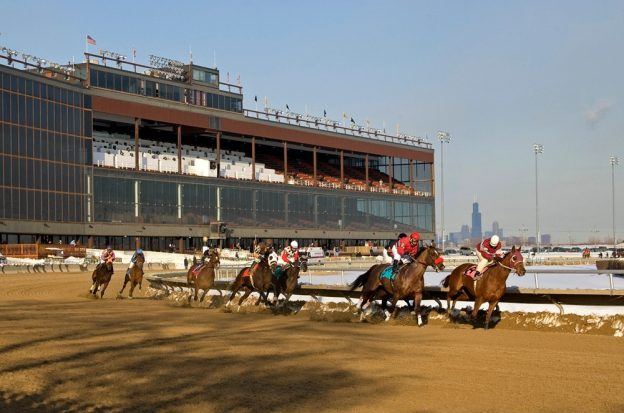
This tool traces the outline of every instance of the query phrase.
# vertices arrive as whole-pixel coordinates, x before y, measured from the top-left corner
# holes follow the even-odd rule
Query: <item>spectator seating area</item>
[[[283,169],[283,159],[273,154],[259,152],[256,159],[255,179],[266,182],[286,183],[294,185],[313,186],[336,189],[341,188],[340,169],[335,165],[322,161],[317,163],[317,182],[314,181],[313,164],[303,159],[289,160],[288,175],[285,180]],[[134,141],[128,135],[98,131],[93,131],[93,164],[98,166],[127,169],[135,169],[135,160]],[[373,168],[369,168],[369,186],[366,185],[366,173],[363,167],[344,167],[344,189],[358,191],[368,191],[409,195],[410,188],[398,180],[392,180],[391,186],[389,176]],[[141,170],[169,173],[178,173],[177,147],[175,143],[158,142],[147,139],[139,139],[139,166]],[[183,145],[182,150],[182,173],[190,175],[209,177],[217,177],[217,166],[215,150],[211,148]],[[243,152],[231,150],[221,150],[220,177],[233,179],[252,180],[252,159]],[[430,194],[417,192],[417,195],[429,196]]]
[[[131,169],[135,168],[135,159],[134,142],[127,135],[95,131],[93,131],[93,163],[97,166]],[[145,139],[139,139],[139,169],[167,173],[174,173],[178,172],[177,147],[172,143],[157,142]],[[184,174],[209,177],[217,177],[217,171],[216,152],[210,148],[183,145],[182,150],[182,170]],[[221,154],[220,167],[220,176],[226,178],[252,180],[252,164],[251,159],[241,152],[224,150]],[[284,176],[273,169],[267,167],[262,163],[256,163],[256,179],[260,181],[273,182],[284,182]]]

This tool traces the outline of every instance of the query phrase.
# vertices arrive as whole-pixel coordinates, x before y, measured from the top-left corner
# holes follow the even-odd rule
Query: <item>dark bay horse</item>
[[[250,267],[246,267],[240,270],[230,288],[232,292],[225,308],[230,306],[236,295],[240,289],[244,288],[245,292],[238,303],[239,307],[252,292],[256,291],[261,295],[254,305],[259,305],[262,299],[269,306],[268,298],[269,290],[272,288],[275,294],[279,294],[279,283],[273,274],[273,272],[268,262],[269,250],[267,250],[258,263],[253,268],[253,272]]]
[[[392,300],[393,312],[391,317],[395,320],[399,311],[397,304],[400,299],[407,297],[413,297],[414,301],[414,310],[416,314],[418,325],[422,325],[421,308],[421,303],[424,291],[424,274],[427,267],[432,266],[437,272],[444,269],[443,259],[437,250],[435,244],[431,244],[420,252],[414,261],[402,267],[393,280],[385,278],[381,280],[381,288],[388,294],[392,296]],[[386,320],[390,319],[387,316]]]
[[[128,269],[125,275],[124,282],[123,286],[119,293],[119,296],[122,296],[124,290],[128,282],[131,282],[131,285],[129,293],[129,298],[133,298],[133,291],[138,283],[140,291],[142,287],[143,274],[144,276],[143,266],[145,261],[144,257],[141,253],[140,255],[138,255],[135,263],[133,267]]]
[[[474,264],[469,263],[463,264],[454,269],[451,274],[443,280],[442,285],[449,288],[447,295],[447,310],[449,313],[454,309],[457,300],[475,300],[472,316],[473,321],[475,320],[481,305],[486,302],[489,304],[486,316],[485,325],[485,329],[489,329],[489,324],[492,312],[505,292],[506,288],[506,281],[511,271],[515,271],[518,275],[522,276],[526,273],[521,252],[521,248],[516,249],[515,245],[502,259],[496,260],[492,267],[485,271],[481,277],[476,283],[469,277],[464,275],[465,270]]]
[[[382,288],[381,273],[391,264],[375,264],[365,273],[359,276],[351,285],[351,291],[356,288],[362,286],[362,294],[360,300],[359,311],[364,310],[374,299],[382,299],[384,313],[386,308],[386,300],[394,295],[392,291]],[[442,259],[434,244],[422,248],[415,261],[408,265],[413,264],[421,258],[425,252],[434,258],[428,261],[436,270],[443,269],[443,265],[438,266],[435,264],[436,260],[442,265]],[[409,304],[409,300],[413,298],[411,293],[399,298],[405,300]],[[400,271],[407,267],[406,264]]]
[[[293,264],[289,266],[277,279],[278,291],[275,292],[274,303],[278,302],[280,292],[287,298],[283,304],[285,306],[288,302],[298,284],[299,275],[300,271],[307,272],[307,258],[302,257]]]
[[[113,264],[110,262],[98,264],[92,274],[92,279],[93,283],[89,291],[96,298],[98,290],[101,288],[100,298],[102,298],[114,272],[113,268]]]
[[[198,293],[200,289],[204,291],[199,301],[202,302],[210,289],[213,288],[216,272],[220,262],[219,254],[217,250],[213,250],[210,255],[208,262],[204,264],[197,274],[193,274],[193,266],[187,274],[187,286],[194,288],[194,295],[189,294],[188,301],[190,303],[192,298],[196,301],[198,301]]]

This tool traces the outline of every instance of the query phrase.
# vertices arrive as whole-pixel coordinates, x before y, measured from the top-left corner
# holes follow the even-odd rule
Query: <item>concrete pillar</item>
[[[216,139],[216,161],[217,177],[220,177],[220,169],[221,149],[221,132],[217,132]]]
[[[181,125],[177,125],[177,153],[178,169],[178,173],[181,174],[182,172],[182,142]]]
[[[369,185],[369,155],[367,154],[365,154],[365,181],[367,188]]]
[[[87,241],[87,248],[93,248],[94,244],[94,240],[93,236],[88,236]]]
[[[256,154],[255,141],[255,137],[252,137],[251,143],[252,161],[252,180],[256,180]]]
[[[134,142],[135,162],[135,169],[138,171],[140,168],[140,161],[139,140],[139,132],[140,120],[139,118],[135,118],[134,125],[134,138],[135,144]]]
[[[313,177],[314,185],[316,185],[318,184],[317,175],[317,148],[315,145],[313,148]]]
[[[413,194],[414,192],[414,175],[413,170],[414,166],[413,161],[411,158],[409,161],[409,181],[410,193]]]
[[[284,142],[284,151],[283,155],[284,163],[284,176],[285,182],[286,184],[288,180],[287,175],[288,177],[288,155],[287,142]]]
[[[341,187],[344,187],[345,183],[344,178],[344,152],[342,149],[340,152],[340,177]]]
[[[179,237],[178,240],[178,252],[183,253],[185,249],[184,241],[184,237]]]

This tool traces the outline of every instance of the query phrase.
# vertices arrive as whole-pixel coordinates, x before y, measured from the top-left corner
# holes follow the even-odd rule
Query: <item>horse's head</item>
[[[217,267],[220,265],[220,258],[218,249],[215,248],[215,249],[211,251],[209,260],[208,264],[212,264],[211,265],[216,268]]]
[[[302,257],[301,256],[298,264],[300,268],[300,271],[307,272],[308,270],[308,258],[305,256]]]
[[[444,259],[437,249],[435,243],[433,243],[430,245],[425,247],[423,251],[421,252],[421,256],[424,256],[424,263],[429,266],[432,266],[436,272],[444,270],[445,266],[444,265]]]
[[[113,272],[113,265],[111,261],[107,261],[105,264],[106,270],[109,272]]]
[[[516,248],[513,246],[509,253],[507,253],[501,261],[501,263],[516,272],[520,276],[525,275],[526,271],[524,264],[524,258],[521,253],[521,247]]]
[[[136,260],[136,265],[143,265],[145,261],[144,255],[142,254],[138,254]]]

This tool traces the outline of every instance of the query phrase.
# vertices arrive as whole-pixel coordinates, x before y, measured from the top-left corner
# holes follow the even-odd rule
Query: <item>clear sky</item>
[[[96,39],[97,47],[129,54],[135,46],[139,62],[152,53],[187,61],[190,47],[196,64],[212,65],[214,57],[222,75],[229,71],[233,82],[240,73],[247,107],[254,108],[253,96],[268,97],[271,106],[320,114],[326,109],[329,117],[340,120],[343,111],[363,125],[365,118],[380,128],[384,121],[392,131],[399,122],[402,132],[434,138],[437,129],[451,132],[454,141],[445,148],[446,229],[453,232],[470,220],[471,204],[475,195],[481,205],[485,230],[497,219],[508,233],[518,233],[523,226],[535,232],[535,190],[533,142],[544,144],[544,153],[540,157],[540,194],[542,233],[551,233],[557,241],[580,240],[593,236],[604,238],[611,234],[611,178],[608,155],[618,155],[622,162],[616,173],[616,217],[620,239],[624,234],[624,1],[270,1],[215,1],[175,2],[133,1],[20,2],[1,0],[0,44],[63,63],[75,56],[80,61],[87,33]]]

